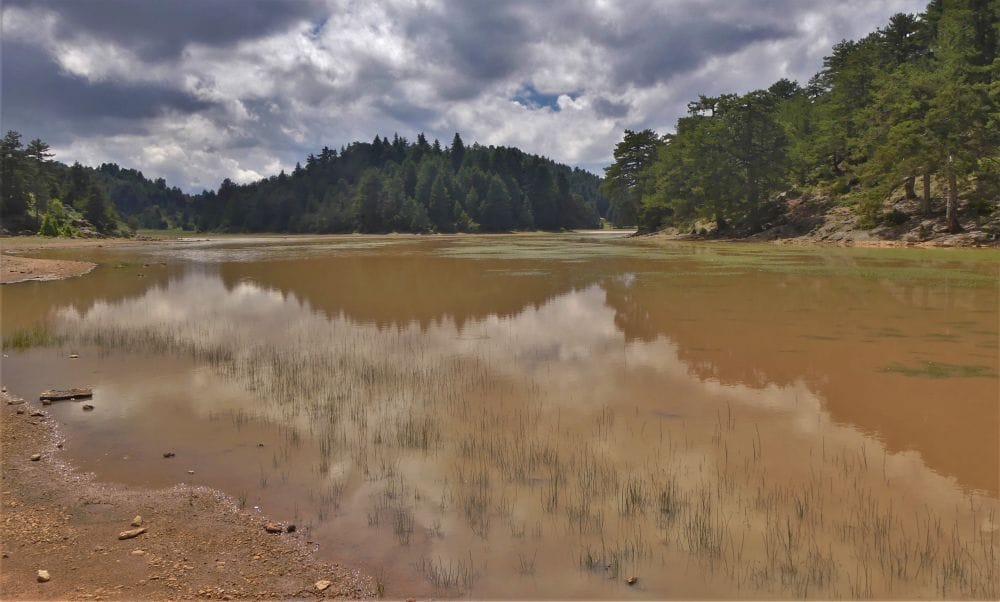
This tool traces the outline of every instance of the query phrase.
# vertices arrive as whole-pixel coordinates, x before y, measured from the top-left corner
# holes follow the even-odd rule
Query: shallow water
[[[994,597],[1000,592],[998,311],[998,258],[995,251],[802,249],[769,246],[669,244],[594,234],[508,236],[248,238],[73,251],[72,256],[103,264],[87,277],[58,282],[19,284],[2,288],[3,383],[26,398],[48,387],[95,386],[94,413],[68,401],[50,407],[65,429],[69,459],[107,481],[158,486],[186,482],[219,487],[247,507],[296,524],[327,558],[360,565],[381,579],[388,595],[575,598],[864,597]],[[9,343],[28,331],[31,347],[10,349]]]

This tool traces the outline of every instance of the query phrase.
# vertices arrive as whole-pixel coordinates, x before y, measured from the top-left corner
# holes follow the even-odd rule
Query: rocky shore
[[[2,468],[0,495],[0,599],[199,599],[374,598],[381,589],[373,578],[353,569],[316,560],[314,543],[293,527],[238,508],[233,500],[213,489],[182,484],[161,491],[98,483],[91,474],[83,474],[63,459],[63,450],[73,443],[62,438],[59,427],[40,404],[23,401],[5,391],[0,393]]]

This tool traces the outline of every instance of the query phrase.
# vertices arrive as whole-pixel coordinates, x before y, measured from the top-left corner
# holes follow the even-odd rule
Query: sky
[[[192,192],[216,188],[225,177],[243,183],[289,170],[311,152],[396,133],[413,141],[420,132],[447,145],[458,131],[466,144],[512,145],[601,175],[625,129],[668,132],[696,96],[765,88],[781,77],[805,82],[821,67],[823,57],[841,39],[857,39],[885,24],[894,12],[922,12],[926,0],[493,0],[4,0],[2,7],[0,127],[49,142],[58,160],[93,165],[113,161]]]

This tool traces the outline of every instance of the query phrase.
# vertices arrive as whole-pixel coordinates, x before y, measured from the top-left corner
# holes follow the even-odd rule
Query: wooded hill
[[[982,218],[996,212],[1000,195],[1000,60],[1000,0],[933,0],[922,15],[895,14],[886,26],[860,40],[839,42],[825,59],[823,69],[804,86],[784,79],[763,90],[712,97],[702,96],[688,105],[688,114],[678,120],[674,133],[661,136],[650,130],[627,133],[617,146],[602,189],[612,201],[611,219],[619,224],[636,224],[645,233],[673,226],[687,232],[697,224],[711,223],[720,235],[741,236],[764,230],[784,220],[791,201],[808,194],[855,208],[864,227],[910,219],[887,202],[898,196],[913,200],[918,213],[927,215],[943,210],[947,231],[959,231],[959,206],[967,217]],[[943,202],[932,196],[932,188],[943,192]]]
[[[218,190],[190,196],[158,179],[152,182],[138,171],[107,163],[96,169],[53,162],[46,143],[36,140],[23,147],[18,133],[10,132],[2,142],[3,209],[4,227],[10,231],[41,231],[47,234],[71,234],[85,217],[99,233],[122,232],[124,221],[134,228],[180,228],[205,231],[335,233],[344,232],[489,232],[597,227],[609,204],[599,190],[599,176],[508,147],[465,146],[458,133],[448,148],[419,136],[414,144],[396,135],[392,141],[378,136],[370,143],[355,142],[337,151],[325,148],[292,170],[243,186],[224,179]]]

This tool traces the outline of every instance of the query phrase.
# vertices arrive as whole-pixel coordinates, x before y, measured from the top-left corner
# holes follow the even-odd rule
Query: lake
[[[81,279],[4,286],[2,294],[3,381],[14,393],[33,398],[43,389],[94,386],[93,413],[69,401],[49,406],[67,436],[66,458],[106,482],[157,487],[189,483],[219,488],[243,508],[298,525],[324,558],[360,567],[378,577],[389,597],[568,598],[977,597],[1000,596],[1000,392],[998,344],[1000,253],[994,250],[801,248],[768,245],[675,243],[597,233],[478,236],[363,236],[230,238],[41,252],[37,256],[93,260],[102,265]]]

